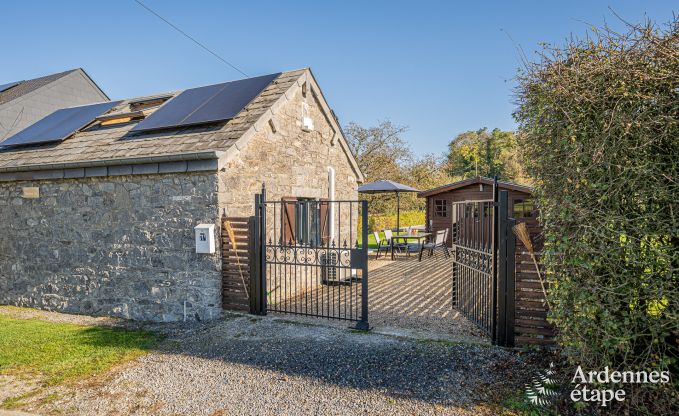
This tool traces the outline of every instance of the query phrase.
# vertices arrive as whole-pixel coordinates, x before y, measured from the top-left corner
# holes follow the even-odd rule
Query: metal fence
[[[495,235],[494,236],[495,205],[493,200],[480,200],[476,201],[453,202],[452,206],[453,282],[453,306],[460,311],[490,336],[493,335],[495,298],[494,271]]]
[[[514,271],[514,235],[511,229],[512,221],[508,216],[508,191],[498,191],[495,186],[492,199],[452,202],[453,290],[453,306],[490,336],[494,344],[509,346],[513,345]]]
[[[368,329],[367,201],[333,200],[290,198],[272,201],[266,199],[265,189],[256,198],[256,218],[255,233],[258,237],[254,249],[259,257],[257,274],[259,281],[255,288],[259,292],[257,306],[262,313],[276,312],[318,317],[356,322],[356,328]]]

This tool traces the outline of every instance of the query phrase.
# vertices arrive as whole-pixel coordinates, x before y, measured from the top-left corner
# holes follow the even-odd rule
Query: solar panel
[[[233,118],[271,83],[280,73],[196,88],[186,90],[170,100],[148,117],[130,131],[145,131],[215,122],[225,121]]]
[[[0,85],[0,92],[3,92],[19,84],[24,81],[18,81],[16,82],[12,82]]]
[[[90,123],[98,116],[108,111],[122,101],[114,101],[61,109],[54,112],[23,130],[4,141],[0,142],[0,146],[19,146],[61,141],[65,139]]]

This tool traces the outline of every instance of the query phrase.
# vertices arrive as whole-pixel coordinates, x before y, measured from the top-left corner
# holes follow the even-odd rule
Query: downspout
[[[330,201],[328,204],[329,235],[329,240],[332,242],[335,238],[335,232],[334,209],[334,204],[331,202],[335,200],[335,171],[333,167],[328,167],[328,200]]]

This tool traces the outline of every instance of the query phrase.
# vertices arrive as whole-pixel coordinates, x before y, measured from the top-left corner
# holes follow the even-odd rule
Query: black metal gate
[[[257,257],[253,292],[255,298],[253,308],[257,313],[277,312],[356,322],[356,328],[368,330],[368,272],[367,201],[351,200],[329,200],[309,198],[284,198],[275,201],[266,199],[266,191],[263,187],[261,194],[255,195],[256,212],[252,252]]]
[[[494,186],[493,199],[452,202],[452,234],[453,268],[452,274],[453,296],[453,307],[459,311],[490,336],[495,345],[513,346],[514,264],[514,235],[511,229],[512,221],[508,216],[508,191],[500,191]]]

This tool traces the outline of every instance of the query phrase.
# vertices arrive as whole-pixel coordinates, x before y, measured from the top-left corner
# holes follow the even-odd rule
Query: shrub
[[[606,28],[599,29],[585,40],[571,40],[563,48],[545,46],[540,62],[528,65],[519,75],[517,120],[520,126],[520,141],[528,170],[534,178],[546,240],[544,260],[550,282],[551,320],[559,329],[559,341],[573,361],[592,370],[602,370],[605,366],[620,370],[671,370],[674,384],[625,386],[628,397],[622,405],[639,413],[667,413],[676,396],[679,288],[677,272],[679,266],[679,24],[676,18],[663,29],[652,25],[630,26],[626,34],[617,34]]]
[[[385,229],[396,229],[397,217],[395,213],[394,215],[368,215],[368,232],[371,233],[374,231],[381,231]],[[400,223],[401,227],[405,227],[415,225],[421,225],[425,224],[425,213],[422,211],[402,211],[400,218]],[[361,230],[360,217],[358,229]]]

